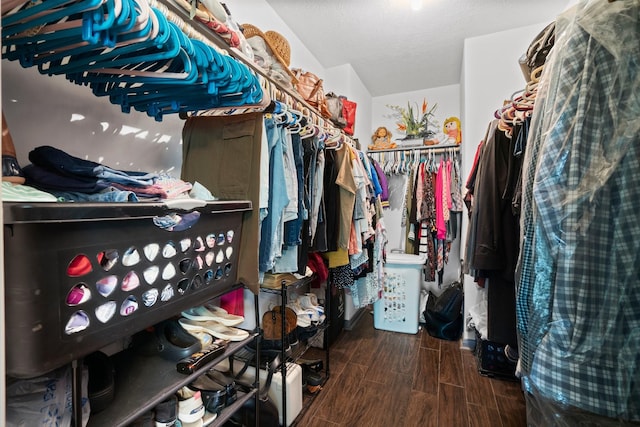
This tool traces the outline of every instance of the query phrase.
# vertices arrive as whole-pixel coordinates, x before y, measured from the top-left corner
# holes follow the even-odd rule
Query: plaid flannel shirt
[[[517,324],[520,343],[520,370],[528,390],[559,403],[613,418],[640,420],[640,5],[637,0],[613,2],[593,1],[580,3],[574,10],[558,18],[556,44],[547,62],[538,92],[524,164],[520,261],[517,270]]]

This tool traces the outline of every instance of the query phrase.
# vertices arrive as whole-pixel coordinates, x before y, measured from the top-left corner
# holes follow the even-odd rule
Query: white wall
[[[72,84],[61,76],[43,76],[33,67],[24,69],[16,62],[3,61],[2,74],[2,106],[16,149],[18,160],[21,166],[29,165],[28,154],[35,147],[49,145],[63,150],[74,156],[98,162],[117,169],[168,173],[179,178],[182,159],[182,142],[181,135],[183,123],[175,114],[166,115],[160,123],[143,113],[133,111],[129,114],[122,113],[120,106],[111,104],[107,98],[94,96],[88,87]]]
[[[401,139],[405,135],[396,129],[396,120],[391,116],[392,111],[386,105],[406,106],[408,102],[421,108],[423,99],[427,100],[430,109],[432,105],[437,104],[437,108],[434,112],[436,121],[438,125],[434,130],[437,132],[442,131],[442,125],[445,119],[452,116],[459,117],[461,112],[460,97],[460,85],[450,85],[446,86],[377,97],[372,98],[372,124],[367,139],[362,139],[363,146],[371,143],[371,137],[377,127],[384,126],[393,134],[393,140]],[[404,187],[406,183],[406,175],[390,176],[389,182],[390,196],[390,208],[386,210],[384,219],[387,230],[388,243],[387,250],[398,249],[405,250],[405,229],[402,225],[402,202],[404,198]],[[449,263],[445,266],[444,285],[459,279],[459,244],[452,245]],[[425,288],[440,293],[435,284],[426,284]],[[463,150],[465,145],[463,133]]]
[[[549,22],[534,25],[465,40],[462,70],[461,95],[463,100],[462,123],[464,147],[462,164],[463,176],[465,180],[471,168],[477,146],[483,138],[494,113],[514,92],[524,89],[526,81],[520,68],[518,61],[536,35],[555,18],[551,17]],[[479,301],[479,290],[471,276],[465,276],[465,320],[469,309]],[[474,331],[465,331],[463,345],[472,346],[475,339]],[[463,248],[465,243],[467,224],[465,213],[463,224]]]
[[[386,105],[394,105],[406,107],[408,102],[415,106],[421,107],[423,99],[426,99],[430,108],[436,102],[437,108],[434,113],[438,126],[436,131],[441,131],[444,120],[451,116],[460,117],[461,112],[460,95],[460,84],[451,85],[414,91],[375,97],[372,100],[372,125],[370,129],[368,143],[371,143],[371,136],[377,127],[384,126],[393,133],[393,140],[403,138],[404,134],[398,131],[396,125],[396,121],[392,116],[392,111]]]

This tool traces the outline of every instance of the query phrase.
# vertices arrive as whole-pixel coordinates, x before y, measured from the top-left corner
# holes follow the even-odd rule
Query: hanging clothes
[[[281,255],[282,241],[282,220],[285,209],[289,203],[289,199],[286,189],[287,182],[284,161],[284,151],[286,143],[283,132],[272,115],[267,115],[264,120],[268,140],[270,165],[269,170],[269,202],[267,215],[260,224],[259,265],[259,271],[263,273],[273,269],[277,257]]]
[[[355,197],[357,188],[353,174],[352,167],[353,153],[345,143],[341,147],[336,150],[336,157],[338,172],[336,179],[336,183],[339,188],[340,199],[339,210],[339,220],[338,245],[338,249],[348,249],[349,245],[349,240],[355,202]]]
[[[614,2],[584,1],[560,16],[556,22],[556,42],[542,74],[525,154],[523,178],[521,256],[518,266],[517,312],[521,371],[528,398],[551,404],[554,422],[564,423],[576,410],[613,418],[612,423],[640,420],[640,259],[640,223],[637,216],[640,211],[640,63],[640,4],[635,0],[618,0]]]

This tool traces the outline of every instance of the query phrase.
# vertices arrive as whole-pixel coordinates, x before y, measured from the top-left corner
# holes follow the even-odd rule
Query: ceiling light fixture
[[[422,0],[411,0],[411,8],[413,11],[417,11],[421,9],[422,7]]]

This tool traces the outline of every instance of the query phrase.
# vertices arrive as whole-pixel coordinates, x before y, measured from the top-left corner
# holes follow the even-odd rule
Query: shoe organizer
[[[4,203],[5,326],[6,372],[16,377],[30,377],[40,375],[179,313],[183,310],[225,293],[235,287],[243,211],[251,210],[251,201],[213,202],[188,211],[172,209],[161,204],[143,203]],[[170,214],[190,219],[170,231],[158,226]]]

